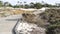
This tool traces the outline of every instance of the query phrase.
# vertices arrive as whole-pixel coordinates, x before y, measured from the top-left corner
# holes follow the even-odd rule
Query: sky
[[[27,2],[28,5],[30,2],[35,2],[33,3],[37,2],[41,2],[40,3],[43,1],[46,3],[55,5],[53,4],[57,3],[60,3],[60,0],[2,0],[0,1],[7,2],[8,2],[12,4],[12,5],[16,5],[18,1],[22,2],[26,1],[24,2]]]

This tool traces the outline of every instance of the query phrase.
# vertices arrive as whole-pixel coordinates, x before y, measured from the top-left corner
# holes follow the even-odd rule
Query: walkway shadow
[[[17,21],[15,25],[12,30],[12,34],[16,34],[15,29],[18,24],[18,23],[20,20],[21,19],[17,19]]]
[[[6,21],[17,21],[19,19],[6,19]]]

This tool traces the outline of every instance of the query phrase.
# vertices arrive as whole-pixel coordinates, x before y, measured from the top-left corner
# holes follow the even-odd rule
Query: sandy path
[[[12,34],[12,30],[17,21],[17,19],[21,17],[20,15],[14,15],[12,16],[7,17],[3,18],[0,18],[0,34]]]

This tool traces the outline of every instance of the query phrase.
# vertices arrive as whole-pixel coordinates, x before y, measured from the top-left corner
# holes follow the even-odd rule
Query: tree
[[[4,5],[6,7],[12,7],[12,6],[9,2],[5,2]]]
[[[25,8],[25,6],[26,2],[24,0],[24,4],[23,8]],[[26,4],[26,6],[27,6],[27,5]]]
[[[34,7],[38,9],[39,9],[43,6],[42,5],[41,3],[38,3],[34,4]]]
[[[60,7],[60,3],[55,3],[57,7]]]
[[[25,8],[29,8],[29,5],[27,4],[25,4]]]
[[[42,6],[45,7],[54,7],[54,5],[48,4],[46,3]]]
[[[1,0],[0,2],[0,7],[4,6],[3,5],[3,2]]]
[[[15,5],[14,4],[13,8],[19,8],[19,6]]]
[[[30,4],[30,8],[34,8],[34,3],[32,1]]]
[[[26,3],[25,0],[24,3]]]

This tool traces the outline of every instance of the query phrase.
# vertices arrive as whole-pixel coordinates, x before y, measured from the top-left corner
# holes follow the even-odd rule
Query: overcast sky
[[[34,2],[40,2],[45,1],[43,2],[51,4],[60,3],[60,0],[2,0],[0,1],[7,2],[8,2],[12,4],[13,5],[17,4],[18,1],[22,2],[26,1],[27,3]]]

